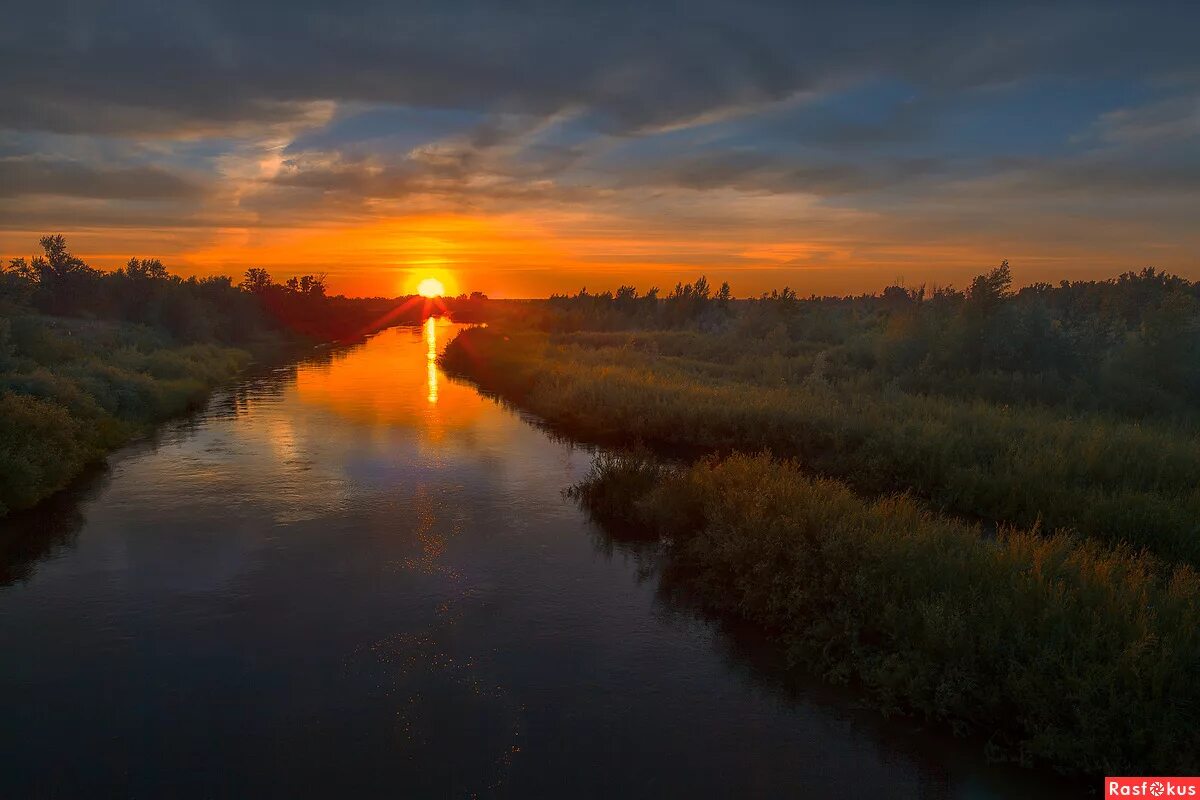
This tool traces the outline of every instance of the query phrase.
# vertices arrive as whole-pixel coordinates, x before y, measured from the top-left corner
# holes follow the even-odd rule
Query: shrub
[[[1004,528],[994,540],[981,536],[978,527],[928,513],[904,495],[865,502],[842,483],[810,477],[792,462],[736,455],[671,473],[648,469],[644,460],[603,459],[573,494],[588,508],[638,508],[637,518],[655,535],[670,535],[667,575],[686,584],[707,606],[769,627],[780,634],[794,659],[835,682],[859,682],[884,709],[911,711],[987,740],[992,753],[1094,774],[1172,774],[1199,762],[1200,690],[1193,679],[1200,662],[1200,581],[1191,566],[1168,567],[1146,556],[1065,535]]]
[[[1107,542],[1149,548],[1163,557],[1200,563],[1200,440],[1168,425],[1137,424],[1096,414],[1071,416],[1049,409],[1007,407],[980,400],[910,394],[889,386],[877,387],[828,378],[831,367],[820,358],[812,359],[805,380],[766,387],[730,364],[700,368],[689,360],[652,354],[643,347],[586,347],[575,337],[488,329],[466,330],[448,346],[443,357],[445,368],[471,377],[576,436],[611,443],[642,441],[649,445],[717,451],[766,449],[777,455],[800,457],[809,469],[848,481],[866,494],[911,490],[938,509],[1028,527],[1039,523],[1049,529],[1073,529]]]
[[[214,385],[229,379],[249,362],[249,353],[210,345],[177,347],[139,326],[31,316],[16,318],[17,342],[0,377],[0,513],[30,506],[63,487],[90,462],[159,421],[196,407]]]

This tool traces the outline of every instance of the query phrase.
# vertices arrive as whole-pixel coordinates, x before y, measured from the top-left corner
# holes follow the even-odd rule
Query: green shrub
[[[0,513],[30,506],[63,487],[90,462],[158,422],[198,406],[212,387],[231,378],[249,362],[249,353],[211,345],[171,346],[168,340],[140,326],[29,316],[5,321],[4,331],[17,331],[7,361],[0,365]]]
[[[61,488],[102,452],[97,446],[93,433],[81,418],[74,417],[66,408],[46,399],[4,391],[0,395],[0,512],[29,507],[45,496]]]
[[[604,459],[573,493],[586,507],[626,509],[654,535],[671,536],[667,567],[669,578],[682,581],[710,607],[766,626],[780,634],[793,658],[832,681],[862,684],[884,709],[911,711],[986,740],[993,754],[1096,774],[1174,774],[1200,763],[1200,688],[1193,679],[1200,664],[1200,579],[1190,566],[1169,567],[1129,551],[1067,536],[1003,529],[995,539],[984,538],[977,527],[928,513],[904,495],[864,502],[840,482],[812,478],[791,462],[737,455],[721,460],[707,460],[672,474],[648,470],[644,460]]]
[[[605,442],[630,442],[713,451],[768,450],[777,455],[798,457],[813,471],[846,480],[867,494],[912,490],[935,507],[967,516],[1050,529],[1074,529],[1104,541],[1148,548],[1166,558],[1200,563],[1200,438],[1166,424],[1135,423],[1095,414],[1071,416],[1048,408],[1010,407],[979,400],[912,394],[894,388],[829,379],[830,366],[817,357],[804,379],[776,386],[745,380],[740,372],[703,372],[638,346],[587,347],[572,337],[487,329],[465,330],[446,349],[442,362],[448,370],[468,376],[579,437]]]

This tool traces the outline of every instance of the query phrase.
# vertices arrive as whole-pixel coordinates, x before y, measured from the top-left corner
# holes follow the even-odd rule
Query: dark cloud
[[[825,196],[849,195],[869,191],[895,188],[905,183],[939,174],[946,167],[938,160],[930,158],[896,159],[858,163],[839,161],[823,163],[815,158],[806,164],[803,159],[755,151],[734,151],[684,155],[651,168],[629,170],[620,185],[673,187],[697,190],[734,189],[748,192],[803,193]]]
[[[9,128],[86,132],[162,134],[302,122],[314,101],[352,101],[482,109],[544,115],[572,107],[593,108],[617,131],[656,129],[874,75],[888,75],[939,88],[1003,84],[1036,74],[1149,76],[1195,70],[1193,33],[1200,14],[1194,4],[1063,3],[1059,4],[868,3],[844,1],[814,8],[788,2],[578,2],[537,3],[249,2],[168,0],[115,5],[48,0],[11,9],[0,37],[5,53],[5,79],[0,86],[0,120]]]
[[[1155,197],[1200,196],[1200,158],[1167,163],[1148,161],[1101,154],[1055,161],[1039,160],[1011,163],[991,174],[986,180],[989,188],[974,187],[976,196],[982,198],[990,194],[1042,199],[1053,198],[1090,198],[1099,196],[1118,202]]]
[[[1102,141],[1120,144],[1143,144],[1158,145],[1190,140],[1200,139],[1200,93],[1174,97],[1138,107],[1111,111],[1104,114],[1097,123],[1095,132]]]
[[[71,160],[32,156],[0,158],[0,198],[45,195],[124,200],[155,200],[197,198],[205,192],[203,186],[197,182],[156,166],[102,167]]]
[[[590,213],[600,220],[587,238],[599,242],[639,236],[649,243],[635,261],[693,257],[691,250],[652,250],[660,239],[722,239],[703,257],[733,263],[748,242],[828,235],[838,258],[903,259],[870,237],[906,242],[977,236],[1086,239],[1086,223],[1103,224],[1106,244],[1131,230],[1143,241],[1194,243],[1185,214],[1200,187],[1200,61],[1194,43],[1200,8],[1195,2],[864,2],[585,0],[526,2],[351,0],[129,0],[119,3],[41,0],[8,8],[0,34],[0,228],[87,225],[282,229],[311,222],[353,224],[427,211],[565,212],[575,227]]]

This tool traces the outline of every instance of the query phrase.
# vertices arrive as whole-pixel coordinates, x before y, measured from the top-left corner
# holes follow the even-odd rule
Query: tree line
[[[242,346],[281,335],[317,341],[350,340],[391,324],[420,322],[426,315],[454,310],[465,316],[481,316],[487,297],[480,293],[451,299],[433,308],[415,298],[350,298],[328,295],[326,274],[303,274],[277,283],[265,268],[249,268],[238,283],[231,276],[183,277],[170,273],[158,258],[130,258],[126,265],[114,271],[97,270],[71,252],[63,235],[45,235],[39,241],[42,253],[31,258],[17,257],[0,266],[0,314],[36,312],[53,316],[94,318],[139,323],[165,333],[178,342],[207,343]]]
[[[802,296],[789,285],[749,299],[733,299],[726,283],[715,293],[706,278],[678,285],[665,298],[653,289],[641,295],[630,285],[611,291],[556,295],[530,313],[529,325],[552,332],[651,330],[696,330],[721,336],[704,344],[710,348],[727,339],[731,355],[753,354],[802,358],[821,351],[823,375],[831,379],[868,381],[874,386],[889,384],[911,392],[977,396],[1000,402],[1066,405],[1082,409],[1105,409],[1133,415],[1191,415],[1200,404],[1200,284],[1150,267],[1103,280],[1040,282],[1016,290],[1008,261],[973,278],[965,288],[891,285],[878,292],[851,296]]]

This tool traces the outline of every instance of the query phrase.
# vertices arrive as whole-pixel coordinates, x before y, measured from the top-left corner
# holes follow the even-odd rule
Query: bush
[[[73,417],[65,407],[44,399],[3,390],[0,394],[0,515],[11,509],[26,508],[63,486],[101,452],[96,446],[91,433],[80,419]]]
[[[207,345],[179,347],[139,326],[32,316],[15,318],[15,344],[8,349],[6,368],[0,371],[0,513],[29,507],[63,487],[88,464],[156,422],[191,409],[203,401],[211,387],[231,378],[250,361],[247,352]]]
[[[649,469],[643,460],[604,459],[573,493],[585,506],[603,511],[637,508],[637,518],[655,535],[672,536],[666,569],[712,608],[767,626],[781,635],[792,657],[832,681],[861,683],[884,709],[911,711],[987,740],[993,754],[1095,774],[1175,774],[1200,760],[1200,690],[1193,678],[1200,661],[1200,579],[1190,566],[1169,567],[1124,548],[1030,530],[1002,529],[994,540],[982,537],[978,527],[930,514],[904,495],[864,502],[841,483],[809,477],[792,462],[736,455],[723,460],[707,460],[672,474]]]
[[[1107,542],[1149,548],[1165,558],[1200,563],[1200,440],[1167,425],[1136,424],[1096,414],[1071,416],[1049,409],[1007,407],[983,401],[919,394],[829,377],[837,370],[820,357],[809,360],[804,380],[768,386],[736,364],[697,364],[628,345],[588,347],[596,341],[488,328],[465,331],[448,346],[442,360],[448,370],[469,376],[578,437],[608,443],[644,442],[650,445],[708,451],[768,450],[779,456],[798,456],[809,469],[848,481],[867,494],[911,490],[937,508],[972,517],[1026,526],[1074,529]]]

